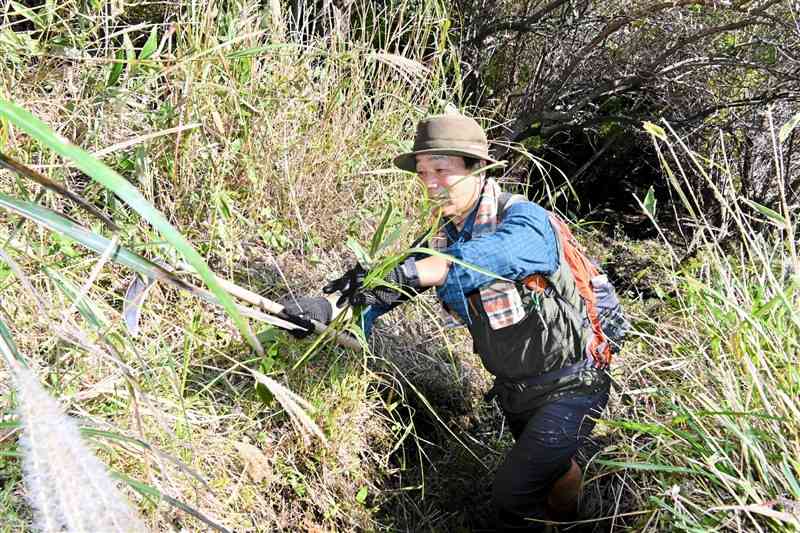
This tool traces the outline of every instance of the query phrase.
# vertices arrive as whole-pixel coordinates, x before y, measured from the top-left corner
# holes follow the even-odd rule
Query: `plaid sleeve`
[[[556,236],[550,224],[547,211],[537,204],[530,202],[521,202],[508,207],[501,222],[494,233],[483,235],[462,243],[456,243],[446,250],[448,254],[468,264],[473,265],[507,279],[518,280],[535,273],[550,274],[558,268]],[[496,280],[496,278],[456,263],[452,263],[446,280],[437,292],[440,298],[459,314],[465,317],[466,311],[464,296]]]

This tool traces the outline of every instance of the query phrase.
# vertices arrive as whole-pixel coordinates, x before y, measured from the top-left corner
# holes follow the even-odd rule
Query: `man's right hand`
[[[284,313],[292,322],[304,328],[302,329],[289,330],[290,334],[297,338],[304,338],[311,334],[314,330],[312,325],[307,321],[314,320],[326,325],[331,322],[333,315],[333,309],[331,304],[326,298],[320,297],[302,297],[294,298],[290,296],[286,296],[279,301],[284,307]]]
[[[364,279],[368,272],[358,263],[344,273],[341,277],[329,282],[322,289],[325,294],[341,293],[337,302],[337,307],[343,307],[351,302],[353,298],[363,287]]]
[[[421,289],[415,258],[410,256],[387,273],[384,279],[385,284],[376,286],[371,289],[364,289],[363,284],[367,271],[358,263],[350,269],[341,277],[327,284],[323,289],[323,293],[330,294],[339,292],[340,296],[337,302],[337,307],[342,307],[348,303],[354,306],[365,306],[369,305],[392,306],[407,299],[411,296],[416,295]]]

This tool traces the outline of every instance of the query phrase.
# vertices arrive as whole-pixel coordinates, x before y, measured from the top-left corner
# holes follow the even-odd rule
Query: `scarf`
[[[495,280],[479,290],[483,308],[489,320],[490,327],[495,330],[515,324],[525,317],[525,309],[515,282]],[[477,208],[472,229],[472,238],[477,237],[495,232],[498,224],[498,198],[501,191],[499,186],[493,178],[486,178],[482,193]],[[446,228],[442,227],[436,235],[431,238],[430,243],[431,248],[445,254],[449,245]],[[463,320],[458,314],[448,311],[443,303],[441,313],[447,327],[460,327],[465,325]],[[469,313],[469,306],[465,307]]]

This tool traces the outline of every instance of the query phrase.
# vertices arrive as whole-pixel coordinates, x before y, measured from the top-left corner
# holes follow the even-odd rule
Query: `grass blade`
[[[80,430],[82,435],[89,437],[102,437],[116,442],[132,444],[148,451],[156,455],[169,461],[182,471],[199,481],[209,492],[211,489],[207,482],[198,472],[175,457],[140,439],[113,432],[87,427],[81,427]]]
[[[140,61],[148,59],[155,53],[158,44],[157,31],[157,26],[153,26],[150,33],[148,38],[140,52],[139,59]]]
[[[369,269],[372,263],[372,258],[370,254],[362,247],[360,243],[353,238],[349,238],[346,243],[346,246],[352,250],[357,260],[364,268]]]
[[[153,207],[136,188],[115,171],[80,148],[58,136],[43,122],[22,108],[12,103],[0,99],[0,115],[42,143],[62,156],[73,161],[77,167],[96,181],[112,191],[128,205],[158,230],[183,256],[196,270],[231,318],[245,339],[259,355],[263,355],[263,348],[253,333],[248,323],[237,309],[231,297],[220,285],[205,261],[180,232],[169,223],[162,213]]]
[[[370,249],[369,253],[370,257],[375,257],[375,256],[379,250],[384,239],[384,234],[387,226],[392,216],[394,209],[393,205],[389,204],[386,209],[382,218],[374,234],[370,245]]]
[[[123,72],[126,63],[125,60],[125,51],[122,49],[118,49],[116,53],[114,62],[111,69],[108,80],[107,79],[106,87],[111,87],[117,84]]]
[[[772,209],[761,204],[746,198],[741,198],[742,202],[743,202],[752,208],[768,218],[770,222],[781,228],[786,227],[786,219],[779,213]]]
[[[111,244],[111,240],[87,230],[81,226],[50,210],[31,202],[17,199],[0,193],[0,206],[23,216],[49,229],[66,235],[95,252],[102,254],[106,252]],[[130,268],[146,277],[164,281],[195,296],[215,305],[223,305],[214,295],[205,290],[185,282],[164,268],[132,252],[117,244],[109,259],[114,262]],[[298,326],[267,314],[234,304],[238,312],[284,329],[296,329]]]
[[[643,471],[671,473],[678,474],[698,475],[710,477],[708,473],[692,468],[669,465],[653,463],[644,463],[624,462],[605,460],[596,460],[595,463],[614,468]]]
[[[86,199],[70,191],[58,183],[38,172],[16,161],[0,152],[0,167],[3,167],[52,191],[72,201],[88,212],[98,218],[112,231],[119,231],[119,227],[106,215],[96,207],[88,202]]]
[[[796,128],[800,125],[800,113],[797,113],[785,124],[780,128],[779,133],[779,141],[782,143],[786,141],[791,133]]]
[[[78,298],[81,294],[81,290],[69,280],[58,272],[47,267],[42,267],[45,274],[52,279],[62,292],[77,309],[82,317],[94,328],[100,330],[107,326],[108,321],[104,314],[97,304],[85,296]]]
[[[447,254],[438,251],[431,248],[423,247],[416,247],[408,250],[409,254],[417,253],[444,258],[465,268],[470,269],[498,280],[513,283],[513,280],[504,277],[473,264],[464,261]]]
[[[137,480],[128,477],[115,471],[111,476],[122,481],[141,494],[146,497],[155,499],[157,501],[162,499],[171,505],[194,517],[215,530],[224,533],[231,533],[226,528],[210,520],[201,513],[188,505],[168,495],[162,493],[153,487]]]
[[[15,342],[10,332],[4,322],[0,318],[0,352],[7,361],[9,368],[13,368],[12,361],[16,361],[22,365],[26,366],[25,360],[19,352]]]

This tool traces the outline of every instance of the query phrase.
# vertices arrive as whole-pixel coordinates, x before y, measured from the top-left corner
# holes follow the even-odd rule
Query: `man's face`
[[[480,194],[481,178],[478,174],[470,175],[470,171],[466,168],[464,158],[457,156],[420,154],[416,156],[416,167],[417,173],[427,190],[430,197],[435,200],[440,207],[442,216],[459,219],[467,215]]]

